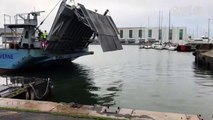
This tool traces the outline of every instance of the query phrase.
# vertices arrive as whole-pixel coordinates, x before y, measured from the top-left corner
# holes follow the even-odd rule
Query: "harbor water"
[[[28,76],[37,77],[50,78],[54,87],[52,91],[52,97],[47,100],[58,102],[74,102],[82,104],[97,104],[102,105],[128,108],[149,110],[154,111],[183,113],[202,114],[210,116],[213,114],[213,73],[204,69],[196,67],[194,61],[194,57],[191,52],[187,53],[183,53],[174,51],[146,49],[138,49],[138,46],[123,46],[125,50],[103,53],[99,45],[91,45],[89,50],[94,51],[94,55],[86,56],[78,58],[69,65],[55,66],[47,68],[36,69],[31,71],[6,74],[6,76],[23,76],[30,77]]]

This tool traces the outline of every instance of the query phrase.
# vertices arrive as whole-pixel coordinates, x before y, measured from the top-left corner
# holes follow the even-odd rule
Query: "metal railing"
[[[15,15],[13,20],[12,18],[14,17],[11,17],[10,15],[4,14],[4,32],[2,36],[2,43],[3,43],[5,48],[9,47],[8,46],[7,44],[12,42],[13,43],[17,42],[18,38],[20,38],[20,33],[17,32],[19,31],[15,28],[11,29],[13,28],[8,28],[8,25],[12,24],[12,21],[14,20],[15,22],[15,24],[17,24],[19,19],[18,19],[17,15],[16,17]]]

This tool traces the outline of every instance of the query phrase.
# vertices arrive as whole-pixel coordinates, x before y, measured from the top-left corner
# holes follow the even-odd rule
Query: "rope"
[[[51,79],[48,79],[46,89],[43,95],[42,96],[38,96],[36,91],[32,84],[29,84],[33,91],[37,99],[41,99],[47,94],[49,86],[50,80]]]
[[[35,28],[38,29],[44,22],[49,16],[58,5],[60,3],[61,3],[62,0],[59,0],[59,1],[52,9],[49,13],[40,24],[38,27]]]

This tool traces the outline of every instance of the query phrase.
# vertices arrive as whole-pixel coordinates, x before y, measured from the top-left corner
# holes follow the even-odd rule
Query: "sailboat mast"
[[[171,15],[169,10],[169,45],[171,41],[170,39],[171,37],[170,28],[170,20],[171,18],[170,17]]]
[[[161,14],[159,10],[159,31],[161,28],[160,29],[161,26]]]
[[[208,19],[208,44],[210,41],[210,19]]]
[[[158,33],[159,37],[158,35],[159,43],[161,39],[160,36],[160,31],[161,27],[160,29],[161,25],[160,26],[161,22],[161,14],[159,10],[159,28]]]
[[[161,36],[162,40],[161,39],[162,43],[164,38],[163,27],[163,12],[162,10],[161,19],[161,23],[160,27],[162,31],[161,35],[162,33],[162,38]]]

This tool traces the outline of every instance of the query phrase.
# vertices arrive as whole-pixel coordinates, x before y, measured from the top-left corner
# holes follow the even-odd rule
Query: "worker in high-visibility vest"
[[[47,40],[48,34],[46,30],[45,30],[43,34],[41,35],[42,39],[41,42],[41,47],[44,48],[47,46]]]
[[[41,41],[43,40],[43,33],[40,29],[38,35],[38,40]]]
[[[43,39],[46,40],[47,40],[48,34],[46,30],[45,30],[43,34]]]

